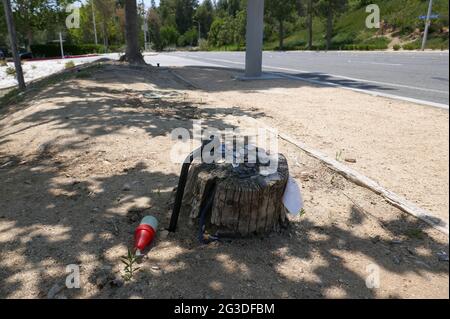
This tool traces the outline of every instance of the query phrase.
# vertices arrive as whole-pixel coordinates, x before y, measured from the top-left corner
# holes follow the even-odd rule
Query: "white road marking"
[[[355,88],[328,81],[310,79],[299,76],[284,74],[276,74],[284,77],[308,82],[320,85],[324,85],[342,88],[362,93],[369,94],[373,96],[379,96],[413,103],[445,109],[449,110],[449,105],[430,101],[412,98],[380,92],[369,90]],[[365,82],[402,87],[430,92],[443,93],[447,95],[450,93],[446,91],[435,90],[395,84],[383,82],[373,81],[342,76],[325,73],[321,74],[338,78],[349,79],[349,80]],[[209,58],[194,56],[184,56],[184,58],[196,61],[195,59],[201,59],[227,63],[241,65],[246,65],[242,62],[232,61],[223,59]],[[263,68],[302,73],[310,73],[309,71],[297,70],[289,68],[263,66]],[[220,64],[216,66],[223,67]]]
[[[397,66],[403,66],[403,64],[393,63],[386,63],[376,62],[372,62],[369,64],[382,65]],[[362,62],[360,63],[364,63],[366,62]]]
[[[321,75],[344,79],[349,80],[377,84],[410,89],[414,90],[418,90],[428,92],[438,93],[442,94],[449,95],[449,92],[440,90],[418,87],[412,86],[393,83],[356,78],[339,75],[334,74],[330,73],[320,73]],[[263,65],[263,68],[293,72],[304,73],[312,73],[308,71],[297,69]],[[232,61],[223,59],[196,57],[197,58],[220,62],[235,64],[241,65],[245,65],[245,63],[241,62]]]
[[[362,89],[354,88],[327,81],[322,81],[305,78],[299,76],[295,76],[286,74],[278,74],[277,75],[295,80],[299,80],[312,83],[314,84],[331,86],[362,93],[368,94],[373,96],[377,96],[389,98],[418,104],[435,107],[443,109],[449,109],[449,105],[440,103],[423,100],[395,95],[374,91]]]

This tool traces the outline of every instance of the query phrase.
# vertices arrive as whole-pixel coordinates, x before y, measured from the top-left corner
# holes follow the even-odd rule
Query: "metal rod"
[[[59,32],[59,40],[60,44],[61,56],[63,60],[65,58],[63,46],[62,34],[63,33]]]
[[[425,27],[422,44],[421,50],[424,51],[426,46],[427,39],[429,28],[429,27],[431,23],[430,17],[432,12],[432,8],[433,0],[430,0],[429,3],[427,15],[426,20]]]

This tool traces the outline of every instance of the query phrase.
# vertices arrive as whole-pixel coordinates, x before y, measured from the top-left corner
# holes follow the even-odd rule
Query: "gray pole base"
[[[248,0],[247,11],[246,41],[246,53],[245,76],[247,78],[259,78],[262,74],[262,57],[264,20],[264,0]]]

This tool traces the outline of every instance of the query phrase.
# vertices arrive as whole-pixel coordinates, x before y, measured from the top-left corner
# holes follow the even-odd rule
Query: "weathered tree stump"
[[[282,200],[289,174],[286,158],[280,154],[278,169],[276,173],[266,176],[260,175],[258,164],[242,164],[237,168],[233,168],[232,164],[222,163],[209,164],[201,163],[192,164],[188,177],[185,194],[183,198],[183,211],[189,213],[190,217],[194,219],[199,218],[200,212],[206,201],[213,199],[211,208],[207,215],[206,223],[210,233],[214,231],[234,236],[246,236],[260,234],[266,234],[277,229],[286,222],[286,215]]]

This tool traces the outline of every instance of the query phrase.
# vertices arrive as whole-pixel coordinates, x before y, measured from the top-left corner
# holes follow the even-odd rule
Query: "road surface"
[[[291,51],[289,52],[263,52],[263,68],[265,72],[276,73],[293,79],[298,78],[312,82],[339,86],[351,89],[420,103],[449,109],[449,51],[439,52],[324,52]],[[241,69],[245,68],[245,52],[171,52],[146,57],[147,61],[154,64],[159,63],[163,66],[210,66]]]

